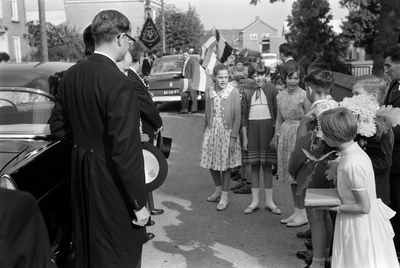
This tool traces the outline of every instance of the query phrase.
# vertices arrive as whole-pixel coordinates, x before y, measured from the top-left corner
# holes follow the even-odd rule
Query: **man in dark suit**
[[[290,48],[289,44],[285,43],[284,43],[279,46],[279,55],[282,61],[282,63],[279,68],[279,74],[282,81],[285,86],[286,82],[286,81],[283,80],[284,74],[284,69],[288,67],[293,66],[297,64],[293,57],[292,49]],[[304,72],[303,75],[305,75]]]
[[[37,267],[50,268],[57,267],[52,259],[53,256],[46,227],[40,211],[35,199],[30,193],[0,188],[0,267],[5,268],[20,267],[33,268]]]
[[[130,47],[128,50],[132,58],[132,63],[128,71],[128,76],[134,85],[134,89],[137,95],[139,103],[140,111],[140,115],[142,122],[142,131],[149,136],[149,143],[154,144],[155,133],[159,132],[163,124],[162,119],[158,110],[152,99],[147,86],[143,80],[139,75],[138,72],[140,69],[140,62],[144,45],[142,49],[135,47],[136,45]],[[159,215],[165,212],[161,209],[156,209],[154,206],[154,200],[152,192],[147,192],[148,203],[148,207],[150,211],[151,215]],[[137,42],[139,47],[142,43]]]
[[[147,201],[145,187],[144,162],[141,147],[140,124],[140,112],[137,97],[130,80],[119,70],[115,62],[122,60],[131,44],[135,41],[129,34],[131,27],[128,19],[121,13],[115,10],[103,10],[92,21],[92,33],[95,45],[95,51],[88,59],[73,66],[66,71],[61,80],[55,106],[50,119],[50,127],[53,135],[62,139],[72,132],[74,143],[72,154],[72,203],[74,223],[74,233],[76,252],[75,267],[136,267],[140,262],[145,233],[144,227],[147,223],[150,215],[145,205]]]
[[[196,65],[195,67],[196,61],[195,59],[190,57],[189,51],[186,48],[183,52],[184,61],[183,70],[183,74],[184,78],[189,79],[189,88],[187,91],[181,92],[181,110],[178,114],[188,114],[189,112],[189,97],[191,97],[192,103],[191,109],[191,113],[196,113],[198,109],[197,104],[197,90],[195,90],[192,86],[192,82],[194,77],[195,71]]]
[[[395,139],[393,148],[392,159],[392,164],[390,172],[390,207],[397,212],[391,220],[395,233],[394,242],[398,253],[400,250],[400,126],[398,126],[393,128],[394,136]],[[384,71],[391,79],[384,102],[384,105],[391,105],[394,107],[400,107],[400,93],[399,89],[400,71],[400,45],[398,44],[388,48],[384,53],[385,62],[384,65]]]

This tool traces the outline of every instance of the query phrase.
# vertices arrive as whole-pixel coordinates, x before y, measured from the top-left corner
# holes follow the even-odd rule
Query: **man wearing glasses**
[[[65,72],[61,80],[55,106],[50,121],[50,127],[53,135],[62,139],[72,134],[74,143],[72,154],[72,199],[74,235],[74,243],[76,252],[75,267],[139,267],[145,232],[144,227],[150,216],[145,204],[146,200],[144,166],[141,144],[138,101],[129,79],[118,69],[116,62],[121,61],[134,40],[129,34],[131,26],[127,18],[116,10],[105,10],[96,15],[92,22],[91,29],[95,46],[94,52],[88,59],[73,66]]]

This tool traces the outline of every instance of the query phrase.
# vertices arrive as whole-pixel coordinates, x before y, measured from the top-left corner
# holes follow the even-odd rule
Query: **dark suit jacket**
[[[311,174],[311,170],[307,168],[304,164],[306,162],[307,158],[302,149],[310,150],[312,129],[307,124],[313,119],[307,114],[302,117],[298,130],[295,146],[292,152],[289,163],[288,171],[291,176],[297,181],[298,185],[298,194],[301,189],[310,188],[330,188],[334,181],[328,181],[325,174],[326,168],[326,164],[322,163],[322,162],[317,165],[315,172],[312,178],[312,181],[308,181],[307,177]],[[324,154],[322,153],[316,157],[320,157]]]
[[[75,146],[72,151],[72,201],[75,222],[74,226],[76,253],[76,267],[135,267],[141,255],[145,232],[144,228],[138,227],[131,222],[135,217],[134,210],[139,210],[145,206],[147,201],[146,197],[144,167],[140,130],[140,112],[136,94],[128,77],[119,70],[115,62],[103,55],[95,53],[86,60],[71,67],[66,71],[61,80],[55,106],[50,121],[52,134],[59,137],[64,136],[71,128]]]
[[[0,267],[5,268],[12,268],[16,267],[27,268],[34,268],[39,267],[48,268],[57,266],[50,260],[53,256],[46,227],[40,211],[35,199],[31,194],[24,192],[4,189],[0,187]]]
[[[184,77],[189,79],[193,79],[195,71],[195,67],[196,61],[195,59],[189,57],[189,58],[183,71]]]
[[[146,86],[138,75],[138,74],[131,70],[128,70],[128,77],[131,81],[133,83],[133,87],[136,93],[138,99],[140,111],[140,116],[142,120],[142,126],[143,132],[149,135],[151,144],[154,139],[154,132],[162,126],[162,120],[158,110],[152,99],[152,98]]]
[[[394,141],[392,159],[392,163],[391,172],[393,173],[400,174],[400,126],[398,126],[393,128],[394,137]],[[396,107],[400,108],[400,91],[397,90],[397,81],[392,81],[389,86],[384,102],[384,105],[393,105],[391,106]]]

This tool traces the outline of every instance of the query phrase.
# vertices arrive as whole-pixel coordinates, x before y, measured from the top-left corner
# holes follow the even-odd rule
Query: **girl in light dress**
[[[371,268],[400,268],[393,241],[394,233],[390,220],[396,213],[383,203],[381,199],[377,199],[376,193],[373,167],[370,159],[363,149],[354,140],[357,134],[357,119],[349,110],[343,107],[339,107],[324,112],[318,117],[325,141],[329,146],[338,148],[341,152],[337,175],[337,188],[342,204],[336,207],[320,208],[337,212],[334,235],[332,257],[331,263],[333,268],[352,268],[356,267]]]
[[[201,160],[200,166],[210,170],[213,179],[215,184],[215,190],[214,194],[207,198],[207,202],[219,202],[216,209],[219,211],[225,210],[228,204],[228,194],[230,181],[231,169],[241,165],[241,149],[239,135],[241,116],[240,97],[238,89],[228,83],[229,77],[228,67],[222,64],[220,64],[214,67],[213,74],[215,78],[215,84],[205,92],[205,100],[206,104],[205,111],[205,129],[202,143]]]
[[[282,182],[290,182],[291,184],[292,197],[294,202],[295,209],[295,213],[289,217],[281,220],[281,224],[287,224],[288,227],[297,227],[308,223],[306,212],[304,206],[305,191],[302,191],[302,194],[297,195],[297,182],[292,178],[288,172],[288,166],[291,154],[296,142],[297,132],[302,116],[310,110],[311,103],[307,98],[306,91],[299,87],[300,80],[302,79],[302,73],[299,65],[294,65],[288,67],[283,70],[283,76],[286,82],[286,88],[277,95],[277,116],[275,128],[275,137],[274,142],[277,149],[278,175],[278,179]]]

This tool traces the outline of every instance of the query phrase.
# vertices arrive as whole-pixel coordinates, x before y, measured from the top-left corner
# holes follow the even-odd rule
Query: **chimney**
[[[255,17],[256,21],[259,20],[259,16],[257,16]]]

